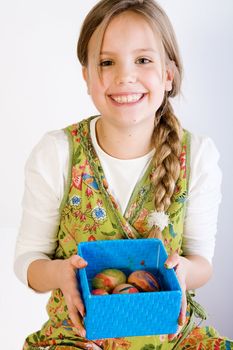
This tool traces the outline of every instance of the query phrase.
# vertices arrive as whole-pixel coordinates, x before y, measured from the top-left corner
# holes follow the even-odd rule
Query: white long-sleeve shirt
[[[31,262],[38,259],[50,259],[54,254],[57,243],[57,233],[60,222],[59,208],[62,200],[67,180],[69,159],[69,146],[67,136],[63,130],[48,132],[34,148],[25,166],[25,188],[22,203],[23,212],[15,250],[15,273],[22,282],[27,285],[27,269]],[[192,134],[190,152],[190,171],[189,190],[182,246],[184,255],[201,255],[211,262],[214,252],[217,223],[218,209],[221,198],[221,172],[218,165],[219,154],[212,140],[206,137]],[[118,202],[121,209],[124,213],[134,187],[143,174],[153,155],[153,151],[142,157],[129,160],[123,160],[114,158],[105,153],[99,146],[96,138],[95,129],[96,118],[91,121],[90,127],[92,142],[101,163],[112,194]]]

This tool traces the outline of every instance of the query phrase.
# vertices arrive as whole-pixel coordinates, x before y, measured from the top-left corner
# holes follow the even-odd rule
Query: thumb
[[[70,258],[70,262],[73,267],[76,268],[80,269],[86,267],[88,263],[87,262],[87,261],[83,259],[83,258],[78,255],[74,255]]]
[[[166,268],[170,269],[173,268],[179,264],[179,260],[180,258],[178,253],[173,253],[175,254],[170,255],[165,262],[165,264],[164,264]]]

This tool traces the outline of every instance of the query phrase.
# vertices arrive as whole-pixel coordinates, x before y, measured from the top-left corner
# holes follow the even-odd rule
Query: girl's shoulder
[[[63,195],[60,192],[62,187],[62,183],[67,177],[68,170],[69,164],[69,144],[67,136],[62,128],[61,130],[56,130],[50,131],[45,133],[33,148],[28,157],[26,161],[25,168],[25,175],[29,182],[36,178],[38,182],[40,178],[41,179],[48,184],[50,188],[52,188],[54,193],[60,198]]]
[[[57,147],[61,148],[65,147],[64,146],[68,141],[67,136],[64,130],[62,129],[57,129],[59,130],[54,130],[46,132],[39,140],[35,145],[32,150],[31,152],[31,156],[37,155],[41,155],[42,156],[48,152],[50,154],[55,151]]]
[[[215,187],[221,185],[222,176],[222,172],[219,163],[220,155],[215,143],[212,138],[206,135],[202,135],[194,133],[190,133],[190,183],[192,184],[190,190],[195,185],[202,183],[204,188],[206,182],[210,188]]]
[[[202,160],[205,163],[209,163],[214,160],[214,161],[218,161],[220,155],[215,143],[212,138],[206,135],[203,135],[189,132],[190,138],[190,151],[191,161],[193,160],[198,161]]]
[[[70,138],[75,137],[78,131],[80,124],[84,125],[88,129],[90,122],[95,116],[89,118],[81,120],[75,123],[68,125],[61,129],[53,130],[46,132],[37,143],[33,148],[29,157],[29,160],[34,159],[39,157],[41,159],[49,157],[53,154],[62,160],[63,158],[62,164],[67,159],[69,152],[69,144]]]
[[[32,150],[28,160],[37,159],[43,159],[50,158],[52,154],[56,156],[57,155],[63,154],[67,152],[68,154],[68,139],[66,134],[64,130],[62,129],[58,129],[60,130],[53,130],[45,133],[37,143]]]

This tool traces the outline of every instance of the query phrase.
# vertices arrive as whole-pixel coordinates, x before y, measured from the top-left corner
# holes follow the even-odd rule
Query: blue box
[[[164,264],[167,258],[167,254],[161,240],[157,239],[124,239],[120,240],[111,240],[88,242],[83,242],[78,244],[78,254],[85,259],[88,263],[87,267],[79,270],[77,274],[86,312],[84,319],[84,323],[87,339],[93,340],[97,339],[136,336],[166,334],[172,334],[176,332],[178,327],[178,317],[180,312],[182,292],[174,270],[175,269],[165,269]],[[158,292],[144,292],[129,294],[91,295],[91,281],[94,276],[102,270],[107,268],[115,268],[119,269],[128,275],[135,270],[145,270],[153,273],[159,281],[162,290]]]

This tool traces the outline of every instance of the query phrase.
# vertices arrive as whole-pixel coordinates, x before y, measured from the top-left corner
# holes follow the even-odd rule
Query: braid
[[[155,191],[154,195],[155,207],[157,211],[166,211],[170,205],[176,182],[178,180],[180,172],[180,162],[179,160],[181,152],[181,144],[182,130],[179,122],[173,112],[172,106],[165,95],[165,101],[157,112],[158,117],[156,117],[157,122],[154,129],[154,142],[155,146],[154,167],[155,168],[152,179],[154,185]]]

